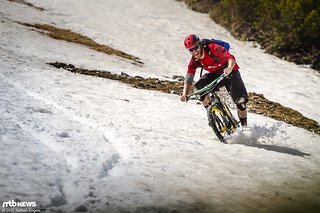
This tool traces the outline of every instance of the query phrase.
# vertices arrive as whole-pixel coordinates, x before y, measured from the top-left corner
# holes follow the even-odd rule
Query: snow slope
[[[129,74],[162,78],[174,75],[184,75],[189,56],[182,46],[183,37],[192,32],[205,37],[215,36],[230,41],[235,55],[241,67],[242,75],[249,91],[260,92],[270,99],[295,109],[320,122],[319,105],[319,76],[315,71],[286,62],[264,53],[260,50],[235,40],[227,31],[214,23],[205,15],[190,11],[181,3],[171,0],[155,1],[147,0],[125,1],[96,0],[92,1],[77,0],[61,1],[55,0],[29,1],[47,10],[41,12],[27,6],[0,0],[0,94],[0,177],[0,203],[16,199],[23,201],[36,201],[38,206],[50,212],[60,211],[65,212],[85,210],[92,212],[169,212],[175,210],[179,212],[225,212],[270,211],[272,206],[304,206],[320,202],[320,151],[319,136],[298,128],[255,114],[249,114],[250,131],[238,133],[228,145],[219,143],[207,125],[206,114],[203,108],[195,103],[181,104],[178,96],[137,89],[115,81],[79,75],[50,67],[45,63],[57,61],[64,62],[87,68],[108,70],[116,73],[125,72]],[[14,21],[34,23],[49,23],[81,33],[97,41],[141,58],[146,66],[138,67],[125,60],[105,55],[75,44],[51,39],[18,24]]]

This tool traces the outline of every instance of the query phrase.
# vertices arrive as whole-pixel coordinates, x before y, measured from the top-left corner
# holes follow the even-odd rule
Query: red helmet
[[[184,41],[184,44],[186,48],[189,48],[197,44],[200,40],[198,36],[193,34],[192,34],[188,36],[187,36]]]

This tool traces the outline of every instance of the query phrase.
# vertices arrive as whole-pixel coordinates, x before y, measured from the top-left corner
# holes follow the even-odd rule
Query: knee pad
[[[247,98],[243,97],[241,97],[237,99],[236,102],[237,108],[242,111],[246,109],[246,103],[248,102]]]

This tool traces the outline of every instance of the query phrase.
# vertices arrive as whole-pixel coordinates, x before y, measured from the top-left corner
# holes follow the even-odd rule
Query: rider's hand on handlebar
[[[228,67],[224,69],[224,73],[227,77],[232,71],[232,69]]]
[[[186,95],[182,95],[180,98],[180,99],[182,102],[186,102],[187,100],[187,99]]]

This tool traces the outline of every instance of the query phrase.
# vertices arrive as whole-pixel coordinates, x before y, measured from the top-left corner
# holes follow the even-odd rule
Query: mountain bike
[[[239,126],[239,122],[232,114],[229,108],[220,98],[217,94],[215,89],[220,82],[225,78],[226,78],[225,74],[221,74],[217,79],[213,81],[208,85],[199,90],[198,90],[191,94],[187,96],[187,100],[199,100],[200,96],[207,95],[209,96],[210,102],[209,106],[207,108],[207,113],[209,124],[218,138],[222,143],[227,143],[227,138],[235,132]]]

